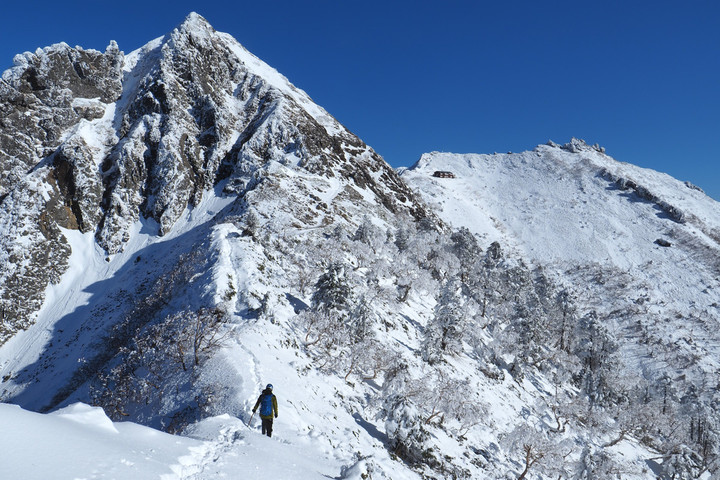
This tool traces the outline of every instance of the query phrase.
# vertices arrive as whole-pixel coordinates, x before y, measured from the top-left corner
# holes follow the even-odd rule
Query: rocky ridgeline
[[[44,288],[51,282],[57,282],[64,271],[71,252],[58,227],[88,229],[99,220],[98,208],[102,195],[102,182],[88,160],[87,147],[82,140],[71,135],[71,130],[83,121],[93,121],[104,115],[106,105],[118,99],[122,91],[122,54],[113,41],[104,53],[76,48],[61,44],[15,57],[15,66],[4,74],[0,83],[0,228],[3,233],[0,254],[0,343],[4,343],[14,332],[29,325],[33,313],[42,305]],[[84,176],[89,180],[84,183],[78,180]]]
[[[224,194],[241,196],[262,182],[264,166],[273,161],[325,177],[338,176],[358,188],[370,190],[390,213],[405,211],[418,219],[427,213],[384,160],[327,114],[318,119],[319,107],[291,85],[268,81],[263,74],[279,75],[253,57],[231,37],[216,32],[201,16],[193,14],[166,36],[125,57],[113,41],[104,53],[60,44],[15,57],[15,66],[4,74],[0,87],[0,229],[3,233],[0,255],[0,344],[32,323],[49,283],[60,280],[71,251],[59,227],[95,233],[97,241],[110,255],[121,251],[130,234],[130,227],[142,217],[156,220],[160,235],[168,233],[185,209],[196,204],[208,190],[222,183]]]
[[[104,115],[103,105],[116,101],[122,93],[122,72],[123,56],[113,41],[104,53],[76,48],[72,48],[65,44],[59,44],[14,57],[15,66],[3,74],[0,84],[0,145],[2,151],[2,162],[0,166],[0,196],[6,196],[18,182],[22,182],[28,171],[37,166],[40,160],[51,155],[63,141],[69,129],[76,125],[82,120],[94,120]],[[103,104],[81,102],[95,99]]]

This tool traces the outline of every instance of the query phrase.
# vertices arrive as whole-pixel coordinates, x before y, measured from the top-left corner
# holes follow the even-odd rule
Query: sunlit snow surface
[[[463,226],[482,236],[505,243],[509,240],[523,257],[543,263],[556,262],[609,262],[621,268],[634,268],[655,256],[658,248],[667,255],[674,255],[673,250],[663,250],[652,242],[682,228],[702,238],[706,235],[701,228],[711,231],[720,229],[719,203],[701,192],[663,173],[620,162],[592,149],[579,153],[573,153],[557,147],[542,145],[533,151],[511,154],[480,155],[435,152],[424,155],[414,167],[403,171],[402,177],[418,191],[439,213],[443,218],[457,228]],[[684,212],[692,212],[693,216],[683,225],[673,221],[654,202],[641,198],[631,189],[623,190],[610,179],[609,175],[626,179],[647,188],[651,194]],[[433,178],[432,173],[438,170],[454,172],[455,179]]]
[[[1,478],[20,480],[111,479],[122,480],[158,479],[163,480],[190,479],[239,478],[245,479],[276,478],[319,479],[336,477],[339,467],[299,445],[291,445],[286,441],[264,437],[258,431],[227,415],[208,419],[194,427],[189,437],[174,436],[128,422],[110,422],[101,409],[78,403],[47,415],[26,411],[15,405],[0,404],[0,423],[2,430],[0,437]]]
[[[193,426],[180,437],[128,422],[112,423],[100,409],[77,404],[61,411],[62,415],[32,413],[13,405],[0,405],[0,424],[3,428],[0,458],[14,458],[8,479],[140,479],[149,478],[202,480],[220,478],[264,478],[269,475],[278,479],[357,478],[366,473],[366,458],[383,465],[383,472],[398,480],[420,478],[394,459],[385,446],[382,421],[350,412],[334,400],[338,394],[349,398],[357,393],[340,379],[332,382],[314,370],[301,377],[297,369],[302,365],[293,349],[279,348],[276,340],[283,334],[281,325],[237,325],[243,328],[242,337],[227,344],[222,353],[205,367],[203,375],[224,386],[230,397],[230,404],[218,406],[224,413]],[[184,215],[174,230],[163,238],[147,234],[155,226],[138,223],[124,252],[108,258],[94,246],[92,234],[65,231],[73,250],[69,268],[61,283],[48,289],[48,300],[38,323],[3,346],[0,362],[13,375],[39,359],[48,359],[43,383],[5,382],[2,391],[15,393],[16,402],[40,411],[47,401],[46,392],[61,388],[93,341],[93,330],[89,327],[74,343],[52,342],[53,335],[62,335],[53,321],[61,317],[67,323],[87,324],[89,305],[104,304],[118,289],[131,288],[141,277],[163,268],[163,258],[173,251],[193,248],[199,238],[209,238],[209,252],[218,252],[209,275],[220,292],[231,274],[239,292],[283,292],[277,284],[267,284],[257,266],[262,254],[252,241],[243,241],[230,224],[212,225],[211,217],[227,206],[228,200],[207,192],[201,204]],[[245,426],[261,388],[270,381],[276,385],[280,411],[272,440],[260,435],[258,415],[252,419],[252,429]],[[182,299],[189,306],[198,301],[199,291]],[[277,316],[292,317],[291,310]]]
[[[652,324],[651,329],[662,329],[661,337],[680,344],[689,354],[698,357],[697,365],[709,372],[720,368],[720,335],[715,327],[706,325],[703,320],[716,314],[720,299],[720,204],[695,187],[663,173],[617,161],[598,149],[574,140],[566,146],[542,145],[529,152],[485,155],[434,152],[423,155],[413,168],[402,171],[401,175],[443,219],[455,228],[465,227],[485,240],[484,245],[496,240],[514,256],[546,271],[568,286],[581,285],[585,295],[598,303],[591,306],[600,311],[630,304],[650,305],[649,314],[687,319],[682,322]],[[616,291],[597,282],[577,281],[577,276],[590,271],[607,272],[616,277],[627,273],[631,283]],[[628,342],[625,360],[639,362],[638,368],[658,369],[653,358],[637,358],[637,347]],[[456,178],[434,178],[434,171],[450,171]],[[670,206],[683,215],[680,221],[667,213]],[[659,245],[658,240],[668,241],[670,248]],[[684,346],[688,337],[697,344]],[[619,330],[627,326],[619,323],[612,327]]]

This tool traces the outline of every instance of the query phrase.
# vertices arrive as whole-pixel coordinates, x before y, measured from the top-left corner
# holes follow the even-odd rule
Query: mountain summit
[[[674,387],[684,390],[695,388],[695,382],[710,382],[718,365],[720,339],[716,327],[720,322],[720,219],[718,203],[692,184],[679,181],[665,174],[614,160],[600,147],[574,138],[564,146],[550,142],[529,152],[491,155],[434,153],[425,154],[414,167],[403,172],[401,177],[416,189],[445,221],[457,228],[467,228],[487,242],[499,241],[519,257],[544,271],[566,287],[590,313],[607,315],[606,326],[618,332],[617,347],[626,351],[625,363],[638,371],[665,372],[668,364],[686,380]],[[433,171],[452,171],[458,178],[447,180],[432,177]],[[680,360],[697,357],[697,363]],[[648,336],[639,345],[637,336]],[[669,361],[677,355],[679,363]]]
[[[0,421],[10,426],[1,449],[11,452],[11,472],[24,472],[42,462],[38,478],[65,466],[76,477],[201,479],[250,476],[260,470],[279,478],[394,479],[711,479],[720,474],[718,309],[720,222],[717,205],[697,188],[656,172],[615,161],[600,147],[575,139],[564,145],[549,143],[530,152],[502,155],[428,153],[411,169],[392,170],[377,154],[285,78],[197,14],[190,14],[175,30],[126,55],[113,41],[103,53],[59,44],[18,56],[0,83],[0,401]],[[251,413],[261,389],[272,382],[279,409],[272,440],[259,435]],[[44,447],[31,461],[19,445]],[[66,438],[72,438],[82,451],[68,451]]]
[[[262,170],[274,163],[327,178],[340,177],[366,191],[393,214],[405,211],[418,218],[426,214],[389,166],[377,154],[277,72],[248,52],[230,36],[217,32],[200,16],[194,13],[170,33],[125,56],[113,41],[104,53],[60,44],[15,57],[15,67],[4,73],[0,91],[2,169],[0,173],[0,223],[4,228],[0,277],[3,322],[0,343],[32,323],[49,284],[57,283],[67,268],[70,251],[63,229],[94,233],[98,246],[111,255],[122,251],[131,236],[132,225],[141,219],[159,235],[166,235],[184,212],[196,206],[208,193],[219,188],[223,195],[243,196],[263,180]],[[304,202],[285,208],[304,208]]]

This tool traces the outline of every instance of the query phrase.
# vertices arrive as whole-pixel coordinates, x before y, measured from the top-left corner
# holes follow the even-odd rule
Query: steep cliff
[[[4,74],[0,89],[0,154],[0,224],[4,233],[0,255],[1,342],[30,325],[43,302],[45,287],[57,281],[66,269],[70,249],[61,229],[95,233],[98,244],[110,255],[120,252],[139,218],[155,220],[158,235],[166,235],[186,209],[191,209],[208,193],[218,187],[224,196],[243,196],[263,181],[262,167],[274,162],[323,177],[347,179],[354,188],[367,191],[390,213],[406,212],[419,219],[427,213],[382,158],[274,70],[253,56],[230,36],[215,31],[201,16],[193,14],[167,35],[126,56],[113,41],[103,54],[61,44],[15,57],[15,66]]]

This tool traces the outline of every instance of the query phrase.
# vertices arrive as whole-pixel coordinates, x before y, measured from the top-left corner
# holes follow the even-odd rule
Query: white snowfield
[[[403,171],[402,178],[416,188],[426,201],[435,207],[442,217],[456,228],[465,227],[491,241],[511,242],[523,257],[540,263],[609,262],[621,268],[636,268],[652,258],[660,247],[652,243],[659,238],[667,238],[678,229],[686,229],[715,245],[706,233],[720,231],[719,203],[700,191],[663,173],[619,162],[589,146],[579,155],[555,146],[541,145],[533,151],[511,154],[460,154],[436,152],[426,154],[411,168]],[[672,221],[655,203],[634,196],[632,190],[623,191],[604,176],[603,172],[648,188],[653,195],[684,212],[693,212],[684,225]],[[432,177],[434,171],[454,172],[455,178],[447,179]],[[671,249],[664,252],[668,255],[675,255]]]
[[[291,478],[310,479],[337,478],[338,466],[307,447],[265,437],[236,418],[227,415],[208,419],[195,426],[190,436],[175,436],[129,422],[113,423],[99,408],[77,403],[52,413],[44,415],[24,410],[14,405],[0,404],[0,424],[2,428],[0,439],[1,478],[11,480],[73,480],[90,479],[141,480],[145,479],[176,480],[227,478],[258,479],[268,478],[283,479]]]
[[[617,161],[598,147],[590,147],[581,140],[574,139],[563,147],[551,142],[528,152],[486,155],[433,152],[424,155],[412,168],[402,171],[401,176],[433,207],[440,217],[456,228],[465,227],[490,242],[497,241],[516,256],[556,277],[571,288],[583,271],[612,271],[615,278],[628,274],[629,284],[620,283],[618,291],[600,282],[581,294],[593,298],[599,311],[623,305],[661,305],[648,309],[648,328],[698,359],[696,365],[708,372],[720,369],[720,333],[708,318],[716,318],[720,295],[720,204],[696,187],[660,172]],[[657,369],[659,364],[650,350],[644,359],[629,342],[625,362],[638,362],[637,368]],[[450,171],[456,178],[435,178],[434,171]],[[668,323],[666,318],[672,315],[684,321]],[[618,330],[629,327],[619,322],[611,327]],[[580,290],[591,286],[579,281]],[[652,314],[659,320],[650,320]]]

